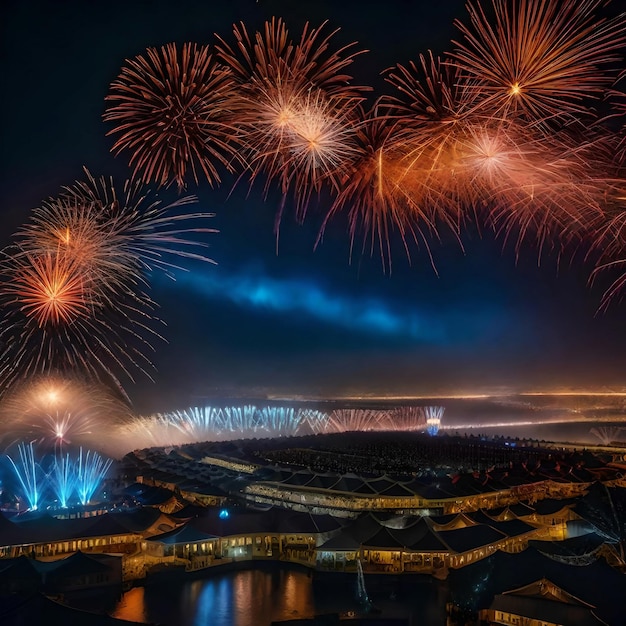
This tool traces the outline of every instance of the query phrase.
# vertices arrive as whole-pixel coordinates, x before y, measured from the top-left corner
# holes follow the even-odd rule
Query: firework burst
[[[590,114],[587,100],[600,97],[612,81],[610,66],[621,59],[620,50],[626,42],[626,21],[624,15],[611,19],[598,18],[598,14],[607,0],[564,0],[560,2],[545,0],[492,0],[492,12],[488,13],[480,3],[468,3],[471,26],[455,21],[465,40],[458,42],[453,57],[463,73],[474,80],[477,93],[489,109],[495,108],[503,114],[517,113],[530,122],[543,122],[564,116],[573,117]]]
[[[40,257],[34,257],[28,254],[19,258],[19,262],[15,264],[14,280],[8,285],[5,292],[25,316],[34,319],[40,328],[47,325],[54,326],[71,323],[81,318],[87,318],[93,313],[88,304],[91,300],[87,283],[79,265],[65,255],[53,255],[48,253]]]
[[[0,295],[4,306],[0,338],[6,346],[0,374],[6,386],[26,376],[83,370],[98,380],[112,381],[120,388],[117,376],[120,371],[132,380],[134,370],[148,372],[151,366],[148,354],[152,351],[151,340],[160,337],[153,313],[155,305],[148,294],[150,273],[156,270],[169,271],[178,266],[172,259],[177,258],[211,261],[193,248],[207,245],[189,238],[190,233],[215,232],[198,224],[212,215],[200,213],[181,213],[177,210],[196,200],[189,196],[167,206],[143,192],[139,185],[127,182],[120,194],[111,180],[97,180],[88,174],[87,180],[65,188],[59,198],[50,200],[34,211],[31,221],[18,232],[15,243],[5,250],[1,271]]]
[[[131,168],[135,177],[145,182],[165,186],[175,182],[179,189],[183,189],[189,172],[197,185],[201,173],[211,185],[221,182],[217,165],[232,169],[231,161],[237,156],[231,145],[229,124],[233,82],[230,72],[215,61],[207,46],[186,43],[180,48],[172,43],[160,48],[149,48],[146,53],[129,60],[119,76],[112,84],[106,100],[109,104],[104,116],[105,121],[115,123],[115,127],[107,133],[117,135],[112,151],[116,153],[129,152]]]
[[[330,48],[335,31],[327,35],[323,34],[324,24],[319,28],[304,27],[299,41],[293,42],[282,19],[273,19],[252,37],[243,24],[234,27],[236,45],[232,46],[219,37],[217,56],[232,72],[237,83],[237,135],[252,182],[262,173],[266,178],[266,194],[272,181],[277,181],[284,197],[293,190],[295,195],[298,217],[303,218],[311,193],[320,191],[323,182],[337,188],[341,169],[351,158],[355,151],[355,127],[358,123],[358,106],[366,88],[350,86],[351,77],[344,71],[358,53],[351,50],[353,43],[333,53]]]
[[[381,104],[393,122],[391,137],[398,156],[396,160],[400,169],[398,183],[414,205],[433,222],[445,223],[456,232],[465,218],[465,212],[480,200],[484,200],[484,189],[480,189],[474,175],[463,166],[464,144],[482,128],[493,123],[492,118],[478,115],[474,112],[474,98],[466,83],[462,81],[457,68],[430,54],[421,56],[419,64],[399,65],[388,72],[386,80],[395,89],[396,95],[383,98]]]
[[[398,66],[386,77],[400,95],[385,100],[395,124],[395,140],[402,155],[400,162],[404,169],[402,183],[416,206],[432,208],[434,223],[444,223],[456,233],[467,219],[485,221],[507,239],[515,239],[518,252],[522,241],[533,239],[542,248],[547,241],[553,242],[561,238],[561,246],[574,237],[579,238],[591,216],[600,212],[601,190],[591,156],[593,141],[579,142],[572,133],[559,132],[546,137],[515,117],[506,118],[478,105],[475,80],[462,75],[459,68],[430,55],[421,57],[419,65]]]
[[[116,397],[105,387],[81,380],[57,377],[41,377],[16,386],[0,401],[0,440],[6,446],[17,440],[35,441],[40,448],[47,450],[58,449],[70,444],[87,445],[101,449],[107,442],[106,433],[130,421],[132,414],[127,404]]]

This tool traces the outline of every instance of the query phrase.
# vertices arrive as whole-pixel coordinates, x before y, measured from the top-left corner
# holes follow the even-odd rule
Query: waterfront
[[[358,611],[363,609],[357,598],[356,578],[328,575],[314,581],[312,573],[303,569],[277,565],[270,567],[215,573],[208,578],[136,587],[124,593],[111,615],[131,621],[159,623],[165,626],[268,626],[273,621],[309,617],[316,614]],[[445,619],[446,585],[426,578],[416,576],[397,585],[395,577],[388,577],[389,582],[381,586],[378,581],[368,591],[376,607],[383,611],[383,615],[409,618],[411,624],[443,624]]]

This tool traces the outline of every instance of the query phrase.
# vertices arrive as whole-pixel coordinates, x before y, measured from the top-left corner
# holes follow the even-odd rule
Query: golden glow
[[[295,116],[293,111],[290,107],[286,106],[280,109],[277,115],[276,121],[277,127],[284,127],[292,124],[294,120]]]
[[[57,390],[55,389],[51,389],[47,391],[46,391],[44,395],[45,399],[50,403],[52,404],[56,403],[59,399],[59,394]]]
[[[65,232],[59,234],[60,239],[64,244],[69,245],[70,241],[70,231],[69,227],[66,227]]]
[[[561,397],[574,396],[613,397],[626,397],[626,392],[616,392],[580,390],[581,391],[541,391],[521,392],[517,395],[524,396],[559,396]]]
[[[111,615],[117,619],[121,619],[139,622],[145,622],[147,618],[147,614],[144,587],[136,587],[123,594],[122,598]]]
[[[510,86],[509,93],[510,95],[515,96],[521,94],[522,91],[520,86],[518,82],[516,82]]]

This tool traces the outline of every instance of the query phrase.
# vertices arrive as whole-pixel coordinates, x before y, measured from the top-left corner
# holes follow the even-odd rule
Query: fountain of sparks
[[[318,410],[310,409],[305,409],[301,411],[302,415],[302,431],[306,431],[312,434],[321,434],[328,431],[330,416],[326,413]]]
[[[58,504],[63,508],[69,507],[70,499],[76,490],[77,480],[77,475],[75,469],[75,465],[68,452],[64,454],[60,453],[55,456],[49,476],[52,488],[56,496]]]
[[[426,429],[429,435],[434,436],[438,433],[445,409],[443,406],[429,406],[424,408],[424,413],[426,417]]]
[[[391,410],[389,414],[389,423],[391,429],[399,431],[421,431],[425,429],[426,425],[426,420],[424,407],[416,406],[400,406]]]
[[[260,425],[258,420],[256,407],[252,405],[246,405],[242,407],[227,407],[220,410],[221,428],[221,432],[233,432],[252,433],[256,432]]]
[[[249,438],[267,438],[361,431],[410,431],[414,432],[426,430],[429,418],[430,434],[436,434],[444,411],[444,407],[417,407],[407,406],[390,409],[336,409],[329,413],[315,409],[278,406],[257,407],[253,405],[221,407],[204,406],[138,418],[118,429],[117,434],[120,444],[132,440],[135,447],[168,447],[206,441],[224,441]]]
[[[76,472],[76,487],[80,502],[83,506],[89,503],[92,497],[104,479],[108,470],[112,463],[111,459],[105,459],[95,451],[87,450],[84,454],[81,446],[79,453]]]
[[[610,446],[615,441],[619,440],[621,432],[624,428],[620,427],[598,426],[590,429],[590,434],[594,435],[599,441],[602,445],[606,446]]]
[[[339,432],[391,430],[390,415],[388,411],[381,410],[359,409],[337,409],[332,412],[329,419],[329,429],[327,432]]]
[[[40,465],[35,459],[35,455],[33,442],[18,444],[19,458],[17,462],[7,455],[22,489],[23,495],[29,506],[29,510],[37,510],[39,505],[43,489],[45,475]]]
[[[39,457],[33,442],[17,444],[18,458],[6,455],[16,476],[22,498],[28,503],[28,510],[38,510],[44,505],[49,508],[65,508],[78,501],[82,506],[87,505],[102,483],[113,461],[92,450],[83,450],[82,446],[76,455],[59,450]]]

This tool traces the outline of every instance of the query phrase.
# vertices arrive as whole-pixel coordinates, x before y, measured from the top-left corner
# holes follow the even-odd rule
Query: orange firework
[[[272,181],[276,180],[284,197],[293,189],[297,219],[303,220],[312,193],[319,193],[324,183],[338,191],[345,172],[358,153],[357,140],[358,120],[353,102],[342,109],[319,93],[309,94],[291,104],[288,119],[272,122],[269,126],[263,121],[251,125],[242,144],[246,153],[252,181],[262,172],[267,178],[265,188],[266,194]],[[269,132],[268,141],[264,141]]]
[[[609,196],[604,213],[591,223],[589,230],[592,238],[592,248],[591,255],[595,255],[596,266],[591,276],[591,283],[595,282],[606,276],[611,276],[611,282],[604,292],[599,309],[606,310],[612,302],[622,300],[626,291],[626,181],[622,176],[621,180],[615,180],[607,192]]]
[[[69,196],[63,196],[43,202],[41,207],[34,209],[29,223],[21,228],[17,234],[20,239],[21,248],[31,255],[62,255],[71,260],[77,272],[81,273],[83,281],[88,281],[92,289],[105,291],[129,278],[128,271],[135,260],[126,257],[116,247],[113,241],[114,233],[111,225],[107,220],[101,204]]]
[[[231,134],[229,123],[233,82],[229,71],[215,62],[207,47],[189,43],[183,45],[181,50],[173,42],[158,49],[150,47],[145,54],[127,62],[120,75],[112,84],[106,100],[109,104],[103,119],[116,125],[108,134],[118,135],[112,150],[117,153],[128,150],[134,175],[146,183],[153,182],[160,186],[167,186],[175,181],[179,189],[184,188],[188,170],[197,185],[200,171],[210,184],[219,183],[220,177],[216,166],[220,164],[231,170],[231,162],[236,154],[229,142]]]
[[[331,40],[338,30],[323,36],[324,23],[318,28],[311,29],[307,23],[304,28],[298,43],[293,42],[282,19],[273,18],[265,23],[263,32],[256,32],[253,40],[243,23],[234,26],[233,30],[237,43],[233,48],[217,35],[220,44],[216,47],[219,59],[233,72],[239,87],[247,85],[252,81],[259,81],[275,87],[290,83],[306,90],[310,88],[321,89],[328,96],[342,99],[351,98],[362,98],[362,92],[370,88],[350,86],[351,76],[344,72],[360,52],[350,50],[355,44],[350,44],[334,52],[329,51]]]
[[[26,315],[35,319],[41,328],[48,324],[54,326],[71,323],[77,317],[89,315],[91,310],[87,305],[89,298],[84,279],[77,265],[65,256],[46,254],[41,257],[33,257],[28,254],[20,258],[13,280],[6,290],[6,294],[12,294],[15,298],[15,305]]]
[[[382,102],[394,124],[392,138],[401,157],[399,164],[403,168],[402,185],[417,205],[432,212],[436,218],[456,227],[465,219],[465,213],[477,203],[486,200],[490,192],[481,184],[474,171],[469,171],[466,146],[488,126],[495,126],[499,123],[486,115],[476,113],[473,92],[461,78],[457,69],[430,54],[420,57],[420,65],[412,63],[407,67],[399,65],[388,72],[386,79],[397,91],[397,96],[383,98]]]
[[[126,423],[132,418],[131,409],[108,389],[85,379],[81,380],[73,376],[69,378],[56,376],[37,376],[19,384],[6,395],[0,404],[0,440],[4,447],[18,441],[34,441],[50,449],[66,444],[85,445],[98,449],[111,446],[110,436],[112,427]]]
[[[105,379],[121,388],[116,375],[121,371],[132,380],[134,369],[146,373],[151,364],[147,354],[152,351],[149,340],[160,336],[154,328],[158,322],[152,315],[155,305],[146,291],[149,287],[149,272],[160,269],[169,272],[174,266],[170,256],[210,261],[205,255],[194,251],[193,247],[207,245],[187,238],[188,233],[215,232],[197,225],[211,214],[181,213],[175,210],[194,201],[192,197],[183,198],[168,206],[148,196],[138,185],[127,182],[122,193],[118,193],[112,181],[94,179],[89,173],[87,180],[66,187],[58,198],[48,200],[33,212],[32,220],[20,229],[15,244],[6,249],[0,268],[0,294],[3,316],[0,334],[5,350],[0,367],[0,380],[8,386],[25,376],[69,371],[77,368],[99,380]]]
[[[589,212],[598,212],[599,192],[590,163],[571,135],[554,132],[547,137],[515,116],[506,117],[480,103],[475,79],[463,75],[456,65],[430,56],[421,56],[419,65],[398,66],[388,74],[387,79],[401,95],[384,100],[395,123],[394,138],[403,155],[400,162],[405,171],[401,181],[415,204],[432,210],[437,219],[457,228],[468,218],[484,218],[507,238],[517,237],[517,245],[532,235],[542,245],[549,238],[580,231],[580,224]]]
[[[601,215],[605,181],[601,180],[592,157],[595,143],[592,139],[585,143],[563,132],[539,139],[518,128],[513,138],[514,152],[509,163],[506,157],[502,163],[498,163],[499,157],[490,166],[509,186],[496,188],[495,200],[488,208],[487,220],[508,239],[516,238],[516,248],[518,253],[523,242],[536,244],[540,252],[547,243],[562,251],[570,244],[577,246],[589,233],[589,225]]]
[[[298,215],[302,219],[312,191],[320,191],[323,182],[337,188],[340,172],[356,152],[355,127],[359,124],[358,106],[366,88],[350,86],[351,77],[345,74],[345,69],[358,53],[350,51],[351,45],[334,52],[329,51],[330,41],[335,32],[323,36],[323,27],[311,29],[306,25],[298,42],[293,43],[283,20],[273,19],[252,38],[243,24],[234,27],[236,46],[232,47],[220,38],[217,53],[220,60],[231,70],[237,82],[236,138],[253,181],[261,174],[267,177],[265,193],[272,181],[277,180],[283,196],[294,190]]]
[[[626,22],[624,14],[612,19],[598,18],[598,12],[608,2],[601,0],[492,0],[493,13],[489,14],[480,3],[468,3],[471,27],[457,20],[456,24],[464,37],[464,41],[458,42],[453,57],[463,73],[475,81],[477,94],[489,109],[495,108],[507,114],[513,112],[521,115],[529,121],[543,122],[565,116],[572,117],[589,113],[588,99],[600,96],[612,81],[611,65],[621,59],[620,52],[626,42]]]

